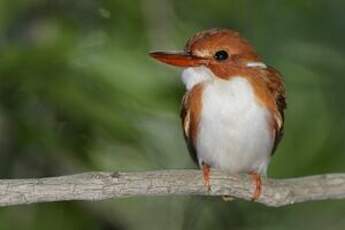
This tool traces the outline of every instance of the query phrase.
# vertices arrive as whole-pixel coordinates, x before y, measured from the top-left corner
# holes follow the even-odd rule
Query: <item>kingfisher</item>
[[[184,136],[191,156],[195,163],[202,169],[204,182],[208,189],[211,190],[210,173],[212,168],[226,171],[230,173],[249,173],[254,185],[253,200],[259,199],[261,192],[261,177],[267,175],[267,169],[272,156],[283,135],[284,113],[286,106],[286,93],[281,75],[276,69],[265,64],[252,45],[237,32],[229,29],[215,28],[197,33],[188,40],[182,52],[151,52],[150,56],[159,61],[174,66],[184,68],[181,77],[186,89],[182,102],[181,117]]]

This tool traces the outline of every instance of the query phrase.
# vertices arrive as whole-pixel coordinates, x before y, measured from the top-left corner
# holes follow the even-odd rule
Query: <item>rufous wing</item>
[[[198,160],[196,146],[196,141],[198,129],[198,125],[200,119],[201,105],[202,107],[201,98],[203,88],[202,84],[200,84],[195,86],[189,91],[185,94],[182,100],[182,104],[180,116],[181,116],[182,125],[184,137],[190,154],[194,162],[198,165]]]
[[[282,138],[283,134],[284,122],[284,110],[285,110],[287,106],[286,99],[286,92],[285,90],[283,81],[280,73],[272,67],[268,67],[267,70],[267,86],[275,101],[276,108],[273,114],[273,118],[274,124],[273,126],[275,135],[274,145],[272,151],[272,156],[275,151]]]

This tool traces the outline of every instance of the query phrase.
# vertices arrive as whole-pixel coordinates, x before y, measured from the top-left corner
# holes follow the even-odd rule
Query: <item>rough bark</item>
[[[5,206],[57,201],[76,200],[102,200],[112,198],[140,196],[160,196],[183,195],[224,196],[224,195],[247,200],[251,200],[252,195],[254,191],[254,186],[250,176],[245,174],[241,175],[231,175],[225,172],[213,170],[210,177],[211,187],[209,192],[204,185],[201,171],[197,170],[164,170],[162,171],[140,172],[91,172],[65,176],[34,179],[4,179],[0,180],[0,206]],[[288,179],[276,179],[262,178],[262,193],[260,197],[256,202],[269,206],[277,207],[297,203],[316,200],[337,199],[345,198],[345,174],[326,174],[314,176]]]

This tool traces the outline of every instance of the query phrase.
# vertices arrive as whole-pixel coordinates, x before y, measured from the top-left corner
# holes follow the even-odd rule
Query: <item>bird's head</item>
[[[197,33],[189,39],[185,46],[184,52],[163,52],[159,51],[149,53],[152,57],[164,63],[179,67],[191,67],[206,66],[214,72],[225,72],[232,67],[259,67],[264,64],[260,62],[260,58],[259,56],[249,42],[242,38],[239,33],[228,29],[212,29]]]

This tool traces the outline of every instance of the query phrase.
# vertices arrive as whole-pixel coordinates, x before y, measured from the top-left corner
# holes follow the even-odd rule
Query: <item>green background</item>
[[[271,163],[269,175],[275,178],[284,178],[345,171],[345,111],[344,107],[345,89],[345,36],[344,1],[298,0],[233,1],[161,0],[124,1],[58,0],[1,0],[0,6],[0,178],[21,178],[53,176],[96,170],[117,170],[132,171],[186,168],[195,168],[186,150],[180,127],[179,114],[180,102],[184,89],[179,76],[180,70],[161,65],[149,58],[147,53],[153,49],[175,50],[182,49],[186,40],[195,32],[214,27],[228,27],[239,31],[253,43],[266,62],[282,71],[288,92],[288,105],[285,136]],[[0,208],[0,229],[227,229],[345,229],[345,201],[327,201],[299,204],[281,208],[267,208],[262,205],[238,200],[228,203],[219,198],[193,197],[143,197],[93,202],[64,202]]]

